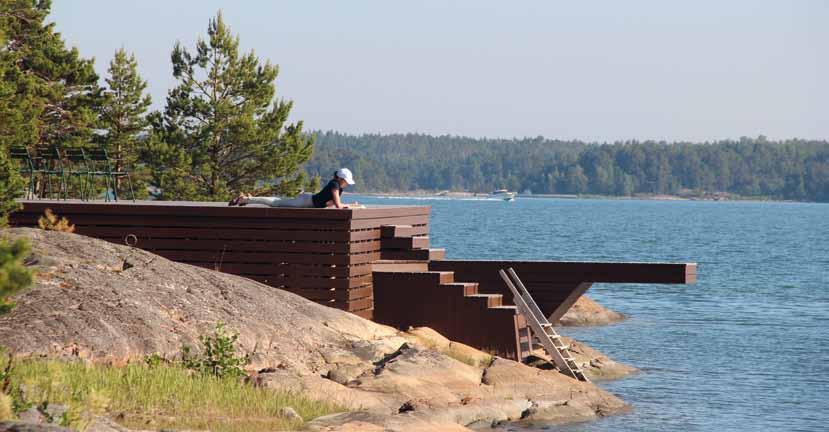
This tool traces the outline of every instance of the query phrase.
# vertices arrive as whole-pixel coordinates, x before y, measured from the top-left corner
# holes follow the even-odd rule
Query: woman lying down
[[[248,204],[261,204],[272,207],[313,208],[335,208],[339,209],[356,208],[365,208],[356,202],[350,205],[345,204],[341,201],[343,189],[350,185],[355,185],[352,173],[348,168],[342,168],[335,172],[333,179],[320,191],[315,194],[307,193],[303,193],[296,197],[291,199],[284,199],[277,197],[256,197],[245,194],[240,194],[228,203],[229,206],[244,206]]]

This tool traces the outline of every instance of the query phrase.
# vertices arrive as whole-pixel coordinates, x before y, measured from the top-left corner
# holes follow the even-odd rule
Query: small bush
[[[25,266],[23,261],[29,254],[30,248],[28,243],[23,239],[12,241],[0,237],[0,315],[8,312],[14,307],[14,303],[7,298],[21,291],[27,287],[32,283],[33,275],[33,271]]]
[[[154,368],[169,364],[170,364],[170,361],[163,357],[158,353],[154,353],[145,357],[144,362],[148,368]]]
[[[55,231],[71,233],[75,232],[75,226],[69,222],[68,218],[62,217],[62,218],[55,214],[51,209],[47,208],[44,213],[44,216],[41,216],[38,221],[38,225],[41,229]]]
[[[240,377],[245,375],[243,368],[250,362],[250,355],[237,355],[235,345],[238,339],[238,333],[231,332],[225,329],[225,323],[218,322],[213,334],[200,336],[201,352],[197,354],[188,346],[182,347],[182,364],[185,368],[196,371],[202,374],[221,378],[228,377]]]

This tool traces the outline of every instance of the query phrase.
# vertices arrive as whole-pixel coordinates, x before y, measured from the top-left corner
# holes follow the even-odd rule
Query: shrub
[[[226,330],[224,323],[218,322],[212,335],[206,335],[200,336],[201,352],[197,354],[193,353],[192,347],[186,346],[182,347],[182,365],[186,368],[203,374],[222,378],[227,377],[240,377],[245,375],[243,368],[250,362],[250,355],[237,355],[235,345],[238,339],[238,333]]]
[[[47,208],[44,213],[44,215],[39,218],[38,225],[41,229],[62,232],[73,233],[75,230],[75,226],[69,222],[68,218],[62,217],[62,218],[55,214],[51,209]]]
[[[33,272],[24,265],[23,261],[28,255],[30,250],[28,242],[23,239],[19,239],[12,241],[0,237],[0,314],[6,313],[14,307],[14,303],[7,298],[19,292],[31,284],[33,276]]]

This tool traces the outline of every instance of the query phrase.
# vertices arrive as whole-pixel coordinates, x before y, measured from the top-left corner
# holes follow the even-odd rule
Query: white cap
[[[354,182],[352,172],[347,168],[341,168],[336,172],[336,176],[346,181],[346,183],[350,185],[354,185],[356,183]]]

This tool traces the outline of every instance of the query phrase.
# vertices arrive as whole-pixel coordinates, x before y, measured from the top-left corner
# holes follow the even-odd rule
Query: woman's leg
[[[241,199],[241,203],[246,204],[260,204],[272,207],[279,207],[281,200],[279,197],[245,197]]]
[[[295,198],[289,199],[281,199],[278,197],[248,197],[241,202],[248,204],[261,204],[273,207],[309,208],[314,207],[311,193],[303,193]]]

